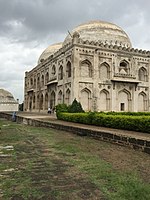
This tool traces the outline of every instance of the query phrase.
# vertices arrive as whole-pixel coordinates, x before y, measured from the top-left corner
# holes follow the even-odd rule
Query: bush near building
[[[106,113],[102,112],[98,113],[94,112],[80,113],[74,113],[60,112],[58,118],[59,119],[72,122],[87,124],[92,125],[107,127],[112,128],[128,130],[134,131],[145,132],[150,133],[150,113],[120,113],[112,112]]]
[[[66,104],[58,104],[56,107],[56,113],[58,119],[60,114],[61,113],[65,112],[72,113],[80,113],[84,112],[84,111],[80,102],[78,102],[75,98],[71,105],[67,106]]]

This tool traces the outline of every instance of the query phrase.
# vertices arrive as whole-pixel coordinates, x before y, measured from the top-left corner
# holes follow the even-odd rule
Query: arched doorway
[[[48,110],[48,94],[46,92],[45,97],[45,110]]]
[[[58,104],[62,104],[63,102],[63,95],[61,89],[58,94]]]
[[[82,61],[80,64],[80,76],[85,78],[90,77],[92,77],[92,71],[93,73],[92,66],[92,65],[90,61],[86,59],[87,60]]]
[[[98,103],[98,110],[101,111],[109,111],[110,109],[110,104],[109,100],[110,102],[109,92],[108,91],[104,89],[104,90],[101,91],[99,96]]]
[[[40,110],[43,110],[43,94],[41,94],[40,101]]]
[[[106,63],[102,63],[99,68],[99,77],[101,81],[107,81],[105,80],[109,79],[110,75],[110,66]]]
[[[82,106],[85,111],[90,111],[91,109],[91,91],[88,89],[86,88],[81,91],[81,96],[80,101]]]
[[[69,105],[71,104],[71,94],[70,89],[67,89],[66,94],[66,104]]]
[[[119,106],[118,110],[121,111],[127,111],[125,112],[131,111],[131,94],[128,90],[124,89],[125,90],[121,90],[118,94],[118,106]]]
[[[147,101],[147,96],[144,92],[140,92],[142,93],[139,93],[138,98],[138,110],[139,112],[148,111],[147,104],[148,99]]]
[[[50,101],[50,108],[53,109],[55,107],[56,95],[54,91],[51,92]]]

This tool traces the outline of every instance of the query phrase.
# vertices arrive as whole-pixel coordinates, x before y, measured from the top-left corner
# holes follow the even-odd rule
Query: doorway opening
[[[121,103],[120,106],[120,110],[123,111],[125,110],[125,103]]]

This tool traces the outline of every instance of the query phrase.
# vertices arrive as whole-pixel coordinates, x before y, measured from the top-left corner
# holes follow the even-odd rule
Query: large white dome
[[[74,33],[77,32],[79,33],[81,39],[85,41],[87,41],[85,40],[97,42],[100,41],[104,43],[111,44],[117,44],[122,46],[131,47],[132,47],[130,40],[127,34],[118,26],[112,23],[101,21],[89,21],[91,22],[84,23],[80,25],[75,28],[70,32],[72,34],[68,34],[64,41],[63,45],[65,45],[71,42],[71,36],[72,35],[72,37]]]
[[[16,102],[16,101],[11,93],[3,89],[0,89],[0,102]]]
[[[38,64],[39,64],[44,60],[48,58],[49,56],[53,54],[57,51],[62,47],[62,43],[58,43],[51,45],[46,48],[40,56],[38,60]]]

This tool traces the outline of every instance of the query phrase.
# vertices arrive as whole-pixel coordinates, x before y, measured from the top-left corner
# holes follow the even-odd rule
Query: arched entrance
[[[147,96],[144,92],[140,92],[142,93],[139,93],[138,98],[138,110],[139,112],[148,111],[147,104],[148,100],[147,102]]]
[[[119,106],[118,110],[121,111],[127,111],[125,112],[131,111],[131,94],[128,90],[124,89],[122,90],[118,93],[118,106]]]
[[[50,103],[50,108],[54,109],[53,108],[55,107],[56,95],[54,91],[51,92]]]
[[[104,89],[104,90],[101,91],[100,94],[98,102],[98,110],[101,111],[109,111],[110,109],[110,104],[109,100],[110,102],[109,92],[108,91]]]
[[[45,110],[48,110],[48,94],[46,92],[45,97]]]
[[[90,111],[91,109],[91,91],[88,89],[86,88],[81,91],[81,96],[80,101],[82,106],[85,111]]]

